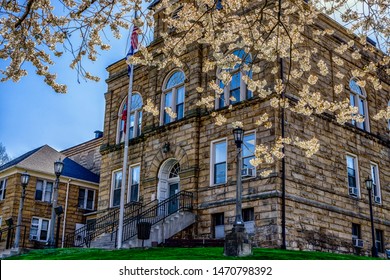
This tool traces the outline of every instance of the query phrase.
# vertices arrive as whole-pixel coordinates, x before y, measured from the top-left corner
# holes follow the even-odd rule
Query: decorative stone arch
[[[181,170],[185,170],[189,168],[188,157],[186,152],[182,147],[178,146],[175,145],[171,143],[170,146],[170,150],[167,154],[162,152],[162,147],[165,143],[161,143],[161,146],[159,150],[155,155],[152,161],[151,160],[151,164],[147,170],[146,174],[155,174],[155,175],[158,180],[158,173],[161,167],[162,163],[171,158],[175,158],[179,163],[181,167]]]

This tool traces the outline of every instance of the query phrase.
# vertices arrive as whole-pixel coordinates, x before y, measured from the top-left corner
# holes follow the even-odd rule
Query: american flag
[[[128,53],[127,54],[127,58],[133,55],[135,51],[138,47],[138,32],[139,28],[135,25],[134,24],[130,40],[130,48]],[[130,66],[128,66],[128,75],[130,75]]]

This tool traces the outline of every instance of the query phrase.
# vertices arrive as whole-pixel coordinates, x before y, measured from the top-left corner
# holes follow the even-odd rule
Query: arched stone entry
[[[172,158],[165,161],[161,166],[158,175],[157,198],[159,202],[160,202],[174,195],[180,191],[180,176],[179,178],[180,166],[178,160]],[[178,208],[178,200],[171,200],[168,205],[168,213],[174,213]]]

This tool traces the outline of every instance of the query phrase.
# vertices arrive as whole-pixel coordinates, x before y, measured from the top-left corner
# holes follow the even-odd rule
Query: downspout
[[[62,238],[61,243],[61,248],[65,247],[64,246],[65,232],[66,225],[67,211],[68,205],[69,191],[71,179],[68,179],[67,186],[66,194],[65,205],[64,213],[63,224]]]
[[[281,249],[286,249],[286,184],[285,163],[285,149],[283,144],[282,151],[283,155],[284,155],[282,159],[281,173],[282,185],[282,242]],[[281,108],[281,135],[284,140],[285,137],[285,112],[284,103],[283,104]],[[280,58],[280,67],[281,71],[280,72],[281,80],[284,81],[283,66],[283,60],[284,59]],[[282,102],[285,102],[285,94],[284,89],[281,95],[282,101]]]

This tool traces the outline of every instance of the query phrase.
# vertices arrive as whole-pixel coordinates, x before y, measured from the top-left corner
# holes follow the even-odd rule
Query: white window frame
[[[115,183],[115,174],[119,172],[121,172],[122,174],[122,181],[123,179],[123,175],[122,169],[118,169],[113,171],[112,172],[112,177],[111,186],[111,190],[110,207],[119,207],[120,205],[121,204],[117,205],[114,206],[114,199]],[[120,183],[119,189],[121,192],[121,185]],[[120,195],[119,198],[120,200]]]
[[[138,168],[139,168],[138,188],[137,195],[137,199],[132,201],[138,202],[139,201],[140,191],[140,183],[141,167],[140,163],[132,165],[129,168],[129,172],[128,189],[127,202],[131,202],[131,197],[133,184],[133,169]]]
[[[215,186],[219,185],[226,184],[227,180],[227,176],[228,152],[228,145],[227,138],[222,138],[220,139],[219,139],[211,141],[210,150],[211,148],[210,157],[210,186]],[[215,179],[214,177],[215,165],[215,155],[216,157],[215,146],[218,144],[223,142],[225,142],[226,148],[225,154],[226,158],[225,165],[226,163],[225,170],[225,181],[222,183],[214,183]]]
[[[232,105],[248,99],[253,98],[253,91],[252,93],[252,97],[248,98],[247,97],[248,92],[247,85],[242,79],[243,74],[244,75],[248,75],[246,72],[239,68],[237,69],[230,70],[232,77],[236,74],[240,72],[240,100],[232,101],[230,99],[230,94],[231,82],[227,85],[223,85],[224,106],[220,106],[220,98],[221,94],[216,93],[215,104],[215,108],[218,109],[226,107],[232,104]],[[216,81],[217,85],[221,86],[222,81],[217,78]],[[219,69],[216,73],[220,73],[223,70]],[[250,74],[251,77],[253,75],[251,74]]]
[[[348,189],[347,190],[350,197],[353,197],[360,198],[361,195],[360,190],[360,182],[359,169],[358,158],[356,155],[349,153],[347,153],[345,157],[346,162],[347,180],[347,185]],[[355,196],[349,193],[349,187],[350,189],[348,178],[348,157],[353,158],[354,160],[354,165],[355,175],[356,181],[357,195]]]
[[[133,132],[128,139],[132,139],[137,137],[141,135],[142,129],[142,118],[143,100],[141,94],[137,92],[133,92],[131,96],[138,95],[141,101],[141,106],[134,109],[130,111],[130,120],[132,115],[134,115],[134,127]],[[125,134],[123,130],[124,126],[124,122],[122,119],[123,111],[125,106],[127,106],[127,96],[122,102],[120,108],[118,112],[117,131],[116,143],[119,144],[125,141],[124,134]],[[127,121],[128,125],[131,122]]]
[[[43,218],[41,217],[33,216],[31,220],[30,226],[30,230],[29,239],[41,242],[45,242],[48,241],[50,234],[50,219]],[[40,239],[42,229],[42,225],[43,221],[47,221],[48,222],[47,235],[46,239]],[[38,237],[35,240],[32,236],[31,231],[33,224],[33,220],[36,219],[38,220],[38,224],[37,235],[33,235],[36,236]]]
[[[161,125],[165,125],[173,122],[177,120],[178,120],[177,115],[175,119],[170,117],[169,116],[170,120],[169,122],[165,122],[165,113],[166,101],[165,103],[166,98],[165,98],[167,93],[171,93],[171,99],[170,97],[172,111],[177,114],[177,95],[178,89],[183,88],[184,95],[183,100],[183,115],[180,119],[183,119],[185,115],[185,97],[186,93],[185,82],[186,77],[184,71],[181,69],[174,69],[167,75],[164,81],[162,89],[161,102],[160,124]],[[183,74],[184,78],[182,83],[177,84],[174,86],[170,88],[166,88],[167,84],[169,80],[176,72],[180,72]]]
[[[38,201],[52,203],[54,190],[54,184],[56,184],[52,181],[43,179],[37,179],[35,189],[34,197],[35,201]],[[37,186],[40,181],[42,182],[42,198],[40,199],[36,199]],[[51,193],[50,197],[50,201],[45,200],[47,189],[48,182],[49,183],[53,184],[52,185]]]
[[[0,228],[1,230],[2,222],[2,216],[0,216]]]
[[[0,180],[0,192],[1,190],[0,197],[0,201],[5,199],[7,197],[5,196],[6,192],[7,178],[3,178],[1,179]]]
[[[245,136],[251,135],[252,134],[254,135],[254,139],[255,143],[254,144],[256,148],[257,139],[256,136],[256,131],[254,130],[250,130],[252,131],[245,132],[243,137],[242,150],[242,164],[244,164],[244,158],[247,158],[252,157],[252,156],[250,156],[244,157],[243,151],[244,147],[244,142]],[[253,169],[253,176],[244,178],[242,179],[247,179],[251,178],[256,177],[256,167],[252,167],[251,169]],[[254,158],[255,155],[253,150],[253,156],[253,157]],[[241,167],[244,168],[244,166]]]
[[[83,200],[83,204],[84,205],[80,206],[80,195],[79,196],[78,207],[82,209],[90,210],[94,210],[95,204],[95,194],[96,194],[95,190],[91,189],[85,188],[80,187],[79,190],[79,194],[80,194],[80,190],[84,190],[85,192]],[[93,193],[92,207],[90,208],[87,207],[88,197],[88,193],[91,192]]]
[[[380,178],[379,173],[379,168],[378,164],[374,163],[375,162],[370,162],[370,167],[371,177],[373,181],[373,187],[372,192],[374,203],[379,204],[383,203],[382,202],[381,195]],[[376,175],[375,177],[374,170],[376,171]],[[375,194],[376,192],[376,196]]]
[[[365,114],[364,115],[364,122],[357,122],[353,120],[352,119],[352,124],[357,127],[365,131],[370,132],[370,128],[369,117],[367,99],[367,94],[364,88],[356,84],[360,89],[362,93],[362,94],[353,90],[350,83],[355,82],[355,83],[359,80],[355,78],[352,78],[349,83],[350,93],[350,105],[353,106],[358,107],[359,109],[358,113],[361,114],[361,110],[363,109]],[[363,107],[360,106],[360,104],[363,104]]]

